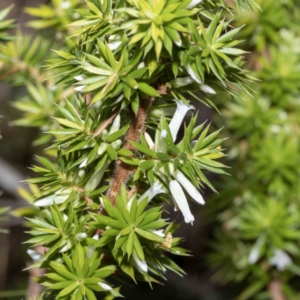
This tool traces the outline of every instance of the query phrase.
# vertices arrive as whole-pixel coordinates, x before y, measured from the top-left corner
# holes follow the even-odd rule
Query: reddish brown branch
[[[151,104],[151,100],[141,100],[139,109],[136,116],[133,115],[133,118],[125,138],[125,143],[123,147],[128,150],[129,150],[136,155],[136,150],[129,141],[133,141],[138,142],[140,141],[140,135],[144,130],[148,111]],[[111,201],[114,206],[115,204],[115,198],[118,193],[119,195],[122,185],[122,184],[126,184],[129,178],[134,171],[134,167],[123,162],[118,160],[115,165],[114,175],[111,181],[109,190],[108,190],[106,195]]]
[[[129,200],[134,194],[138,192],[138,189],[135,187],[133,188],[129,191],[127,195],[128,197]]]
[[[30,275],[29,282],[27,290],[26,300],[35,299],[39,299],[39,298],[42,293],[44,289],[44,287],[35,281],[34,278],[39,278],[43,276],[45,272],[45,269],[30,269],[29,272]],[[46,248],[42,246],[36,246],[35,249],[37,252],[43,255],[45,254],[46,250]],[[29,263],[28,266],[29,268]]]
[[[93,136],[94,138],[96,137],[103,132],[103,130],[107,128],[107,127],[113,120],[117,115],[119,111],[117,110],[116,112],[111,115],[108,119],[106,119],[96,131]]]
[[[282,285],[280,281],[278,280],[274,280],[272,281],[271,281],[268,287],[271,295],[271,299],[274,300],[286,300],[286,298],[283,294],[282,289]]]

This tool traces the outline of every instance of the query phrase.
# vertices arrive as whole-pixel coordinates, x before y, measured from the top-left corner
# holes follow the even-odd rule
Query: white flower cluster
[[[202,196],[197,189],[189,180],[180,170],[174,170],[173,164],[169,164],[170,173],[174,179],[169,184],[169,188],[171,192],[173,199],[175,203],[175,208],[177,211],[177,207],[182,213],[186,223],[192,223],[195,219],[190,210],[190,208],[183,189],[188,193],[191,198],[201,205],[205,204],[204,200]],[[186,104],[182,101],[175,100],[177,106],[176,111],[169,125],[171,135],[174,142],[176,141],[177,135],[185,116],[188,111],[194,109],[194,107]],[[163,139],[167,137],[167,132],[165,129],[161,131],[159,139],[157,139],[155,145],[151,138],[148,134],[145,135],[149,148],[153,149],[155,147],[155,151],[162,151],[166,150],[164,145]],[[140,198],[143,199],[148,196],[148,202],[157,194],[167,192],[163,189],[162,185],[157,182],[155,182],[153,186]]]

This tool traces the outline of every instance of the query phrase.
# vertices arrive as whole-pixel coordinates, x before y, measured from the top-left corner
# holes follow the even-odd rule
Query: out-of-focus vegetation
[[[299,146],[300,134],[300,47],[299,24],[300,7],[298,1],[281,1],[263,0],[257,2],[261,8],[254,7],[252,11],[244,11],[233,20],[235,25],[247,24],[240,33],[240,38],[245,40],[243,47],[250,52],[247,65],[253,76],[261,80],[253,85],[254,92],[251,97],[246,92],[232,102],[222,100],[223,106],[222,113],[225,125],[224,134],[227,138],[228,156],[227,164],[233,167],[231,172],[232,176],[220,180],[219,188],[220,194],[217,201],[220,205],[211,204],[211,208],[217,216],[216,220],[223,226],[217,230],[217,241],[213,244],[214,253],[209,255],[209,261],[216,271],[213,279],[227,284],[231,282],[243,282],[247,286],[237,299],[299,299],[300,295],[299,283],[300,265],[300,150]]]
[[[260,0],[255,3],[240,0],[235,2],[239,11],[232,16],[223,10],[224,17],[229,20],[234,18],[232,25],[238,27],[246,24],[240,32],[238,38],[244,40],[243,47],[250,54],[244,54],[248,61],[246,67],[251,71],[250,75],[261,80],[251,85],[255,93],[240,93],[232,98],[218,94],[213,100],[223,115],[215,116],[215,122],[225,126],[222,132],[224,137],[229,137],[226,142],[228,154],[226,164],[231,167],[230,176],[212,181],[219,191],[219,195],[210,200],[206,208],[208,215],[203,216],[203,222],[211,223],[217,229],[214,237],[196,227],[191,246],[196,248],[200,243],[198,234],[202,237],[201,244],[211,243],[212,247],[206,249],[206,257],[195,253],[195,259],[189,258],[194,264],[200,258],[198,275],[192,274],[196,279],[199,274],[204,281],[209,273],[204,266],[210,265],[214,271],[213,280],[225,284],[223,297],[217,293],[207,293],[203,287],[203,293],[192,296],[188,299],[246,299],[298,299],[300,295],[298,282],[300,274],[300,217],[299,151],[300,119],[300,38],[299,34],[300,4],[298,0]],[[74,88],[66,89],[56,85],[57,78],[51,78],[52,72],[44,68],[45,61],[58,56],[50,49],[63,49],[72,46],[64,37],[78,34],[73,27],[67,25],[79,19],[85,1],[74,0],[70,1],[53,0],[48,3],[24,9],[33,19],[26,24],[35,31],[33,35],[19,30],[14,38],[6,32],[12,27],[13,22],[4,20],[9,10],[0,13],[0,57],[1,63],[0,80],[4,80],[14,87],[27,87],[21,98],[11,104],[23,113],[21,117],[13,121],[14,125],[37,128],[34,144],[39,152],[48,145],[53,138],[49,131],[55,131],[60,128],[51,116],[65,117],[56,105],[66,106],[66,98],[75,103]],[[159,299],[180,299],[182,293],[188,293],[183,289],[175,293],[172,286],[166,297],[162,289],[155,297]],[[31,194],[39,195],[40,191],[36,185],[30,184],[30,192],[20,189],[21,196],[29,202],[35,201]],[[27,208],[16,211],[14,215],[23,216],[36,215],[37,209]],[[14,295],[19,300],[18,293],[0,293],[0,297],[9,297]],[[47,155],[55,155],[54,149],[46,149]],[[33,259],[38,259],[38,253],[31,252]],[[5,213],[8,209],[1,209],[0,214]],[[19,295],[24,295],[25,291],[20,291]]]

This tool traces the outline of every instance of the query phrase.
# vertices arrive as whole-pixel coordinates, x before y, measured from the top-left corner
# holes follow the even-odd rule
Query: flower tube
[[[133,254],[132,256],[136,267],[140,273],[146,273],[148,272],[148,268],[146,263],[145,261],[141,261],[138,257]]]
[[[179,130],[185,116],[188,111],[192,109],[195,109],[194,106],[188,105],[186,104],[182,101],[175,100],[176,104],[177,104],[177,108],[173,117],[169,125],[169,126],[173,141],[175,141],[177,137],[177,134]]]
[[[195,186],[191,183],[187,177],[179,170],[174,171],[174,168],[172,164],[170,164],[169,167],[172,175],[182,186],[191,197],[192,198],[198,203],[204,205],[205,203],[205,202],[202,196]]]
[[[162,184],[156,181],[138,200],[138,204],[139,203],[147,197],[148,197],[148,203],[158,194],[165,193],[165,189],[164,191]]]
[[[197,5],[203,1],[201,0],[193,0],[184,8],[189,9],[191,9],[195,7]]]
[[[169,186],[173,197],[178,207],[181,211],[184,217],[185,222],[188,223],[193,223],[193,222],[195,219],[190,210],[187,200],[183,191],[181,187],[177,181],[175,180],[174,180],[170,182]]]

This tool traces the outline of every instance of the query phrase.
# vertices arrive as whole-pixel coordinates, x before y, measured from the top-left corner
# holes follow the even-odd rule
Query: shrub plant
[[[252,68],[252,75],[262,81],[255,83],[253,97],[244,94],[245,101],[238,97],[233,101],[220,103],[216,97],[217,105],[222,105],[221,111],[225,122],[225,134],[230,137],[227,146],[229,150],[227,164],[233,167],[232,177],[222,178],[221,183],[218,187],[222,192],[218,201],[223,203],[216,210],[223,229],[218,230],[214,253],[210,255],[211,264],[218,270],[215,274],[215,279],[224,282],[243,282],[247,287],[238,299],[298,299],[300,290],[297,282],[299,274],[299,200],[299,115],[300,70],[299,49],[300,42],[297,21],[299,17],[299,1],[257,1],[262,10],[255,8],[250,12],[244,11],[235,18],[233,24],[240,25],[245,22],[246,26],[240,31],[240,38],[245,40],[243,50],[252,51],[248,59],[248,68]],[[220,120],[217,115],[215,121]]]
[[[2,66],[0,78],[9,82],[14,86],[26,86],[28,94],[13,104],[25,114],[14,124],[40,128],[42,133],[34,144],[47,146],[45,153],[37,157],[37,164],[31,168],[38,176],[28,180],[32,193],[22,190],[21,194],[38,209],[33,218],[28,218],[31,237],[27,243],[33,246],[44,246],[44,255],[33,250],[29,251],[35,262],[31,268],[45,268],[45,277],[38,279],[47,289],[40,299],[95,299],[98,292],[107,293],[111,298],[121,296],[118,286],[127,277],[135,282],[140,281],[155,282],[164,279],[167,269],[183,276],[184,272],[172,259],[172,255],[188,255],[187,251],[180,247],[181,238],[177,237],[175,232],[182,222],[167,218],[165,203],[171,202],[180,211],[186,224],[196,222],[190,207],[191,203],[204,204],[203,191],[205,185],[215,191],[206,173],[226,174],[224,165],[216,160],[224,156],[221,138],[217,138],[221,129],[211,132],[209,124],[199,122],[195,106],[198,101],[216,108],[212,95],[233,97],[249,90],[251,79],[243,70],[245,52],[237,47],[240,41],[235,38],[241,29],[224,20],[222,14],[231,10],[223,0],[116,0],[70,1],[52,0],[50,4],[25,10],[36,19],[27,24],[41,33],[33,37],[18,32],[16,38],[0,47]],[[256,5],[240,0],[236,2],[240,8]],[[182,123],[187,114],[188,120],[183,127]],[[184,133],[183,137],[178,134],[181,127]]]

